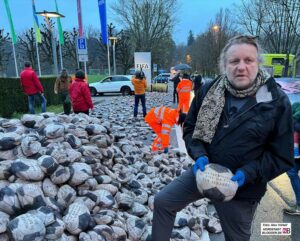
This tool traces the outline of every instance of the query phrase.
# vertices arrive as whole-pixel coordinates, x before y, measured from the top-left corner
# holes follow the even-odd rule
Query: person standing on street
[[[180,82],[179,73],[177,73],[171,80],[173,83],[174,88],[173,91],[173,103],[177,103],[179,102],[177,90],[176,90],[179,83]]]
[[[82,70],[78,70],[75,75],[75,79],[70,86],[69,91],[72,106],[74,113],[84,113],[88,115],[89,115],[89,109],[94,109],[88,84],[84,81],[85,75],[83,71]]]
[[[54,87],[54,92],[55,94],[59,94],[60,98],[63,104],[64,114],[69,115],[71,110],[71,104],[69,94],[69,87],[72,81],[71,76],[70,78],[66,69],[62,69],[60,76],[57,77]]]
[[[36,98],[40,101],[41,105],[41,113],[46,112],[46,103],[47,103],[46,99],[44,95],[44,90],[37,75],[33,69],[32,70],[31,63],[27,60],[24,64],[24,69],[20,74],[21,88],[22,86],[23,91],[28,97],[28,105],[29,111],[31,114],[35,114],[35,107],[34,109],[35,103]]]
[[[137,70],[131,80],[132,83],[134,87],[135,98],[134,109],[134,118],[136,118],[138,113],[138,109],[139,101],[141,100],[143,112],[143,117],[147,116],[146,115],[146,102],[145,93],[147,86],[147,81],[145,77],[144,72],[140,70]]]
[[[169,148],[171,130],[172,126],[177,123],[179,119],[179,115],[178,110],[169,108],[169,107],[162,106],[160,107],[152,108],[147,114],[145,117],[145,120],[156,134],[157,136],[154,140],[151,146],[151,150],[154,152],[157,151],[163,151],[164,153],[168,153],[168,146]]]
[[[295,164],[293,168],[287,171],[287,175],[288,175],[296,198],[296,202],[295,206],[284,209],[284,213],[291,215],[296,215],[300,216],[300,179],[299,175],[300,167],[300,155],[299,151],[300,133],[300,102],[295,102],[292,106],[294,122],[294,152]]]
[[[190,98],[193,85],[193,84],[188,73],[187,73],[183,70],[179,71],[180,81],[176,89],[177,93],[178,93],[179,99],[178,109],[180,113],[180,118],[183,122],[182,121],[182,125],[190,108]]]
[[[225,202],[213,202],[219,217],[226,241],[250,241],[251,227],[255,211],[259,202],[266,192],[267,182],[290,169],[294,166],[293,147],[293,123],[291,105],[287,96],[280,88],[272,77],[260,68],[261,59],[259,53],[259,46],[255,38],[250,36],[241,35],[230,39],[222,51],[220,58],[220,70],[222,75],[210,83],[205,84],[197,93],[192,103],[183,127],[183,136],[189,156],[195,161],[195,165],[165,187],[155,196],[152,229],[152,241],[169,241],[177,212],[193,202],[203,197],[198,190],[195,179],[195,175],[198,170],[203,171],[208,163],[217,163],[230,169],[234,174],[231,180],[237,183],[239,188],[232,200]]]
[[[202,84],[202,76],[200,74],[196,73],[193,80],[193,88],[195,95],[197,91],[201,88]]]

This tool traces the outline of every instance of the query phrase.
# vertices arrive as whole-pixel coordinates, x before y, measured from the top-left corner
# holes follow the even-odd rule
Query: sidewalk
[[[286,204],[290,206],[295,205],[295,196],[293,191],[291,185],[289,178],[286,173],[284,173],[271,181],[268,183],[273,190],[281,197]]]

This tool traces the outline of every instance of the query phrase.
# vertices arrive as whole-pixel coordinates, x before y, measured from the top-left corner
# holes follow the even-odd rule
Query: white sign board
[[[150,87],[152,77],[151,74],[151,52],[135,52],[134,55],[135,69],[138,70],[142,69],[142,70],[145,74],[147,81],[147,82]]]
[[[88,55],[86,54],[79,54],[78,57],[78,61],[81,62],[88,62]]]
[[[77,51],[79,55],[84,55],[88,53],[87,50],[87,43],[86,38],[82,37],[79,37],[77,40]]]

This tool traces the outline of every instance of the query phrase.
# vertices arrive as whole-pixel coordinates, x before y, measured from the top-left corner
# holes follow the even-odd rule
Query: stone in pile
[[[109,121],[88,116],[83,114],[66,116],[49,113],[38,115],[24,115],[21,120],[0,118],[0,240],[133,240],[146,240],[150,237],[154,196],[159,190],[192,164],[187,157],[179,153],[170,153],[169,156],[151,154],[148,146],[144,146],[141,141],[126,138],[120,134],[117,139],[112,133],[112,125]],[[218,221],[215,217],[208,215],[206,208],[207,201],[190,205],[178,214],[173,233],[174,240],[199,240],[204,227],[214,229],[215,233],[221,231]]]

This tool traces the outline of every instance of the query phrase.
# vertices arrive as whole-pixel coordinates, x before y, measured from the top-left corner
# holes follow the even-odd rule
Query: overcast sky
[[[209,22],[214,19],[215,14],[219,11],[220,8],[231,8],[233,3],[238,3],[240,0],[178,0],[178,10],[176,14],[176,25],[173,34],[174,39],[177,44],[186,42],[189,30],[192,30],[196,35],[202,32],[206,29]],[[32,0],[8,0],[10,7],[15,29],[17,34],[33,26],[32,8],[31,4]],[[77,0],[57,0],[59,12],[66,16],[62,20],[62,26],[64,30],[69,30],[74,27],[78,27],[77,12]],[[97,0],[81,0],[82,8],[82,15],[84,27],[91,25],[95,28],[100,29],[100,24]],[[36,8],[37,11],[41,11],[45,10],[50,11],[55,11],[55,0],[35,0]],[[6,32],[9,31],[9,25],[4,5],[4,1],[0,0],[0,29],[5,29]],[[108,8],[107,22],[116,24],[113,19],[113,15],[110,10],[110,6],[116,1],[112,0],[107,0]],[[43,22],[43,18],[39,16],[39,23]]]

